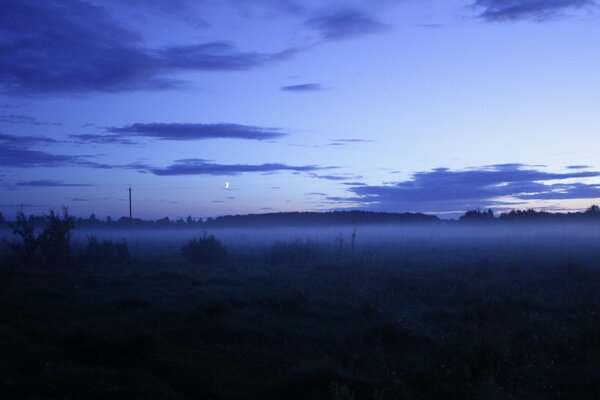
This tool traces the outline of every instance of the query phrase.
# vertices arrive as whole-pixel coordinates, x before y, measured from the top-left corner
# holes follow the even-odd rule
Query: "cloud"
[[[274,53],[247,52],[239,51],[233,44],[221,41],[199,44],[158,48],[149,48],[145,46],[140,35],[121,25],[102,7],[79,0],[57,0],[51,1],[23,0],[4,0],[0,20],[0,89],[5,92],[38,94],[43,93],[83,93],[96,91],[111,92],[145,89],[161,89],[178,87],[183,83],[172,78],[173,74],[183,71],[239,71],[258,67],[286,59],[301,50],[293,48]]]
[[[195,27],[206,27],[209,25],[200,15],[200,11],[195,6],[204,2],[196,2],[185,0],[90,0],[99,4],[105,4],[110,2],[111,7],[119,7],[118,12],[130,12],[135,16],[139,16],[140,9],[154,16],[173,18],[173,16],[176,20],[185,22]]]
[[[259,6],[270,10],[287,14],[296,15],[304,13],[306,10],[306,5],[302,1],[288,0],[229,0],[229,3],[235,7],[237,7],[246,14],[250,7],[254,7]]]
[[[330,146],[345,146],[349,144],[356,143],[370,143],[374,142],[373,140],[359,139],[338,139],[334,140],[331,140],[333,141],[327,145]]]
[[[32,149],[33,146],[61,143],[53,139],[41,136],[19,136],[4,134],[0,133],[0,166],[24,168],[31,167],[47,167],[76,166],[96,168],[112,168],[109,165],[90,161],[91,156],[87,155],[64,155],[54,154],[43,151]]]
[[[334,142],[343,143],[367,143],[374,142],[373,140],[361,139],[336,139],[332,141]]]
[[[479,16],[488,21],[495,21],[534,20],[539,22],[549,20],[566,12],[595,6],[597,1],[591,0],[476,0],[473,6],[478,9],[482,10]]]
[[[307,92],[322,91],[326,89],[320,84],[316,83],[304,83],[306,84],[301,84],[286,86],[279,88],[283,91],[288,92]]]
[[[590,166],[586,165],[570,165],[565,168],[570,169],[586,169],[591,168]]]
[[[105,135],[107,134],[75,134],[73,135],[69,135],[69,138],[73,139],[75,143],[84,144],[114,144],[133,145],[137,145],[141,143],[139,143],[123,137],[121,135],[113,134]]]
[[[362,11],[355,9],[347,8],[343,8],[332,11],[320,12],[316,13],[304,23],[306,26],[317,31],[324,40],[336,40],[352,38],[380,32],[389,28],[389,26],[379,21],[372,16]]]
[[[66,183],[62,181],[58,180],[48,179],[43,179],[41,180],[21,181],[16,183],[16,186],[39,187],[90,187],[95,185],[90,184],[72,183]]]
[[[47,167],[54,167],[77,164],[76,163],[81,160],[75,156],[50,154],[46,152],[10,146],[0,146],[0,165],[7,167],[38,167],[42,166]]]
[[[277,128],[259,127],[255,126],[226,123],[207,124],[197,123],[135,123],[129,126],[108,128],[107,131],[115,134],[129,136],[155,138],[161,140],[171,140],[180,141],[210,139],[220,139],[224,138],[233,139],[264,140],[280,138],[286,135],[281,129]],[[106,140],[121,138],[123,136],[109,136]],[[80,139],[86,135],[77,135]]]
[[[362,182],[345,182],[341,184],[343,185],[350,186],[367,186],[367,184]]]
[[[22,108],[27,106],[27,104],[25,103],[0,103],[0,108],[11,109]]]
[[[328,180],[337,181],[341,181],[345,180],[356,179],[356,177],[354,176],[350,176],[330,175],[319,175],[314,173],[310,173],[309,176],[315,178]]]
[[[392,211],[418,211],[431,212],[460,211],[480,207],[490,207],[498,203],[499,198],[508,197],[518,200],[540,200],[594,198],[600,198],[600,185],[581,183],[554,183],[558,181],[595,177],[600,176],[600,172],[590,171],[582,171],[562,173],[553,173],[537,170],[521,164],[500,164],[460,170],[453,170],[442,168],[416,173],[409,180],[381,186],[358,186],[350,188],[352,195],[344,200],[362,203],[368,208]]]
[[[237,175],[243,173],[293,171],[306,172],[324,169],[332,167],[321,167],[312,165],[300,166],[292,166],[280,163],[268,163],[255,165],[239,164],[218,164],[199,159],[182,159],[167,167],[163,168],[147,167],[147,170],[156,175],[163,176],[192,175]]]
[[[40,126],[43,125],[59,126],[64,124],[60,123],[40,121],[33,117],[20,115],[9,114],[11,115],[0,115],[0,123],[21,124],[27,124]]]
[[[268,64],[275,61],[285,60],[301,50],[297,48],[291,48],[275,53],[241,52],[230,42],[219,41],[196,45],[171,47],[158,52],[159,60],[163,63],[165,68],[172,70],[178,69],[183,70],[216,71],[235,71],[246,70]]]
[[[0,166],[9,167],[25,168],[34,167],[50,167],[73,166],[107,169],[114,168],[109,165],[95,162],[88,159],[92,156],[82,155],[66,155],[54,154],[42,151],[8,145],[2,145],[0,148]]]
[[[54,143],[58,143],[58,141],[54,139],[42,136],[22,136],[12,135],[0,133],[0,144],[7,146],[14,146],[27,147],[37,145],[44,145]]]

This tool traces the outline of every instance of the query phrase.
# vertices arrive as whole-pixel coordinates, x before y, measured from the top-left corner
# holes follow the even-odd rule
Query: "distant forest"
[[[76,228],[86,228],[110,229],[119,228],[202,228],[287,227],[342,226],[398,224],[481,224],[525,222],[600,222],[600,206],[593,205],[583,212],[565,213],[553,213],[531,209],[525,210],[514,210],[496,215],[491,209],[484,210],[478,209],[468,211],[457,220],[442,220],[436,216],[419,213],[394,213],[359,211],[307,212],[289,212],[241,215],[230,215],[204,219],[189,216],[185,219],[170,219],[166,217],[155,220],[146,220],[124,217],[114,220],[110,216],[103,220],[99,219],[92,213],[89,218],[74,218]],[[45,216],[29,215],[28,219],[32,226],[39,227],[45,226],[47,222]],[[12,220],[6,219],[0,212],[0,227],[7,228]]]

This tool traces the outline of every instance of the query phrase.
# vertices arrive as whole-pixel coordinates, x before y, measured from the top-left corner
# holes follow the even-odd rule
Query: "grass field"
[[[75,258],[71,263],[49,267],[21,266],[6,260],[0,269],[0,387],[1,398],[144,399],[529,399],[600,399],[600,262],[600,247],[560,240],[549,245],[546,239],[539,241],[502,243],[492,246],[466,240],[450,244],[387,243],[384,247],[346,247],[308,242],[290,242],[284,251],[294,256],[273,258],[271,251],[232,251],[227,261],[209,266],[192,266],[171,255],[135,258],[124,266]]]

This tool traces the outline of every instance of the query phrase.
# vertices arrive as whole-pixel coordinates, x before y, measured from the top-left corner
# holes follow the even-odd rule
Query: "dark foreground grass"
[[[504,262],[498,266],[488,259],[465,262],[421,263],[417,261],[393,262],[356,260],[340,263],[272,266],[258,259],[231,259],[227,265],[192,269],[176,262],[133,262],[127,266],[113,267],[77,263],[69,267],[41,268],[0,268],[0,393],[2,398],[141,399],[489,399],[600,399],[600,349],[599,276],[597,266],[566,263]]]

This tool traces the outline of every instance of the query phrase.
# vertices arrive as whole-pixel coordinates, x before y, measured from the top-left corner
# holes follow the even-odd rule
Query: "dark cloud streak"
[[[301,84],[285,86],[281,87],[281,90],[285,92],[307,92],[324,91],[325,89],[321,84],[315,83],[304,83],[306,84]]]
[[[335,10],[316,13],[310,18],[304,22],[306,26],[317,31],[322,36],[323,40],[338,40],[358,37],[380,32],[389,28],[389,26],[379,21],[372,16],[360,10],[349,8],[342,8]]]
[[[236,139],[259,140],[265,140],[281,138],[286,135],[281,129],[228,123],[205,124],[199,123],[135,123],[129,126],[108,128],[107,131],[118,135],[155,138],[161,140],[172,140],[179,141],[213,139]],[[82,140],[84,135],[77,136]],[[97,140],[99,138],[91,138]]]
[[[151,167],[147,167],[148,171],[156,175],[163,176],[194,175],[236,175],[244,173],[255,173],[288,171],[305,172],[320,170],[327,168],[312,165],[298,166],[292,166],[280,163],[267,163],[255,165],[241,164],[218,164],[199,159],[182,159],[167,167],[161,168]]]
[[[596,1],[592,0],[476,0],[473,6],[478,9],[482,10],[479,16],[487,21],[498,22],[503,21],[526,20],[528,19],[540,22],[554,18],[568,11],[577,10],[592,7],[596,5]]]
[[[95,185],[90,184],[72,183],[67,183],[59,180],[47,179],[40,180],[22,181],[16,183],[16,186],[37,187],[90,187]]]
[[[26,124],[40,126],[60,126],[64,124],[60,123],[40,121],[33,117],[21,115],[10,114],[8,115],[0,115],[0,123],[21,124]]]

